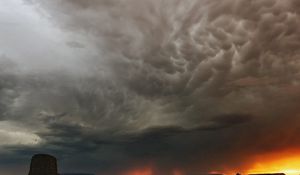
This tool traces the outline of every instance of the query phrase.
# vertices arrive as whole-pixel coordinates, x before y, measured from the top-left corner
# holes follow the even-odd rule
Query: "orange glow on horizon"
[[[274,153],[268,153],[259,155],[252,157],[246,165],[237,169],[232,168],[228,169],[224,169],[219,171],[210,171],[209,173],[213,174],[234,175],[239,172],[243,175],[253,174],[276,173],[283,173],[287,175],[300,175],[300,150],[291,149],[287,150]],[[151,166],[147,166],[149,167],[138,168],[130,170],[121,175],[155,175],[156,169]],[[186,172],[176,168],[170,171],[170,174],[175,175],[186,175]],[[240,169],[241,171],[237,170]]]
[[[173,175],[184,175],[182,171],[178,170],[174,170],[173,173]]]
[[[123,174],[124,175],[155,175],[155,174],[152,168],[139,168],[141,169],[137,169],[131,170]],[[174,170],[173,170],[171,174],[174,175],[186,175],[183,172],[177,169],[176,169]]]
[[[255,162],[252,167],[247,170],[246,173],[247,174],[269,173],[284,173],[287,175],[299,175],[300,173],[300,151],[290,150],[282,152],[269,154],[257,156]]]
[[[151,168],[145,168],[143,169],[133,170],[126,173],[123,175],[153,175],[153,172]]]

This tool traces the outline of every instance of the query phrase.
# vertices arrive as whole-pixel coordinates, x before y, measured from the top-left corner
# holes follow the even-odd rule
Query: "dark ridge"
[[[93,175],[95,174],[85,173],[63,173],[61,174],[59,175]]]

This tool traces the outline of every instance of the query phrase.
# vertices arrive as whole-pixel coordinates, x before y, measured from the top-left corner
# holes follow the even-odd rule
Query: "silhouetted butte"
[[[37,154],[32,157],[30,167],[29,175],[58,175],[57,168],[57,162],[56,158],[50,155],[44,154]]]

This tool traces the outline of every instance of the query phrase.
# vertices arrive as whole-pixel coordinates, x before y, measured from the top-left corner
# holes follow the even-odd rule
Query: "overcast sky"
[[[114,0],[0,0],[0,175],[19,175],[28,173],[30,157],[36,153],[47,153],[58,157],[60,172],[87,172],[99,175],[194,175],[212,172],[246,172],[255,164],[257,156],[290,150],[300,150],[300,29],[300,0]]]

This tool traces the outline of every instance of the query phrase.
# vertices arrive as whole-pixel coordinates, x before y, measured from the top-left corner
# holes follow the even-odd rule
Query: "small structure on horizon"
[[[55,157],[50,155],[44,154],[37,154],[32,157],[30,167],[29,175],[58,175],[57,166],[57,161]]]

